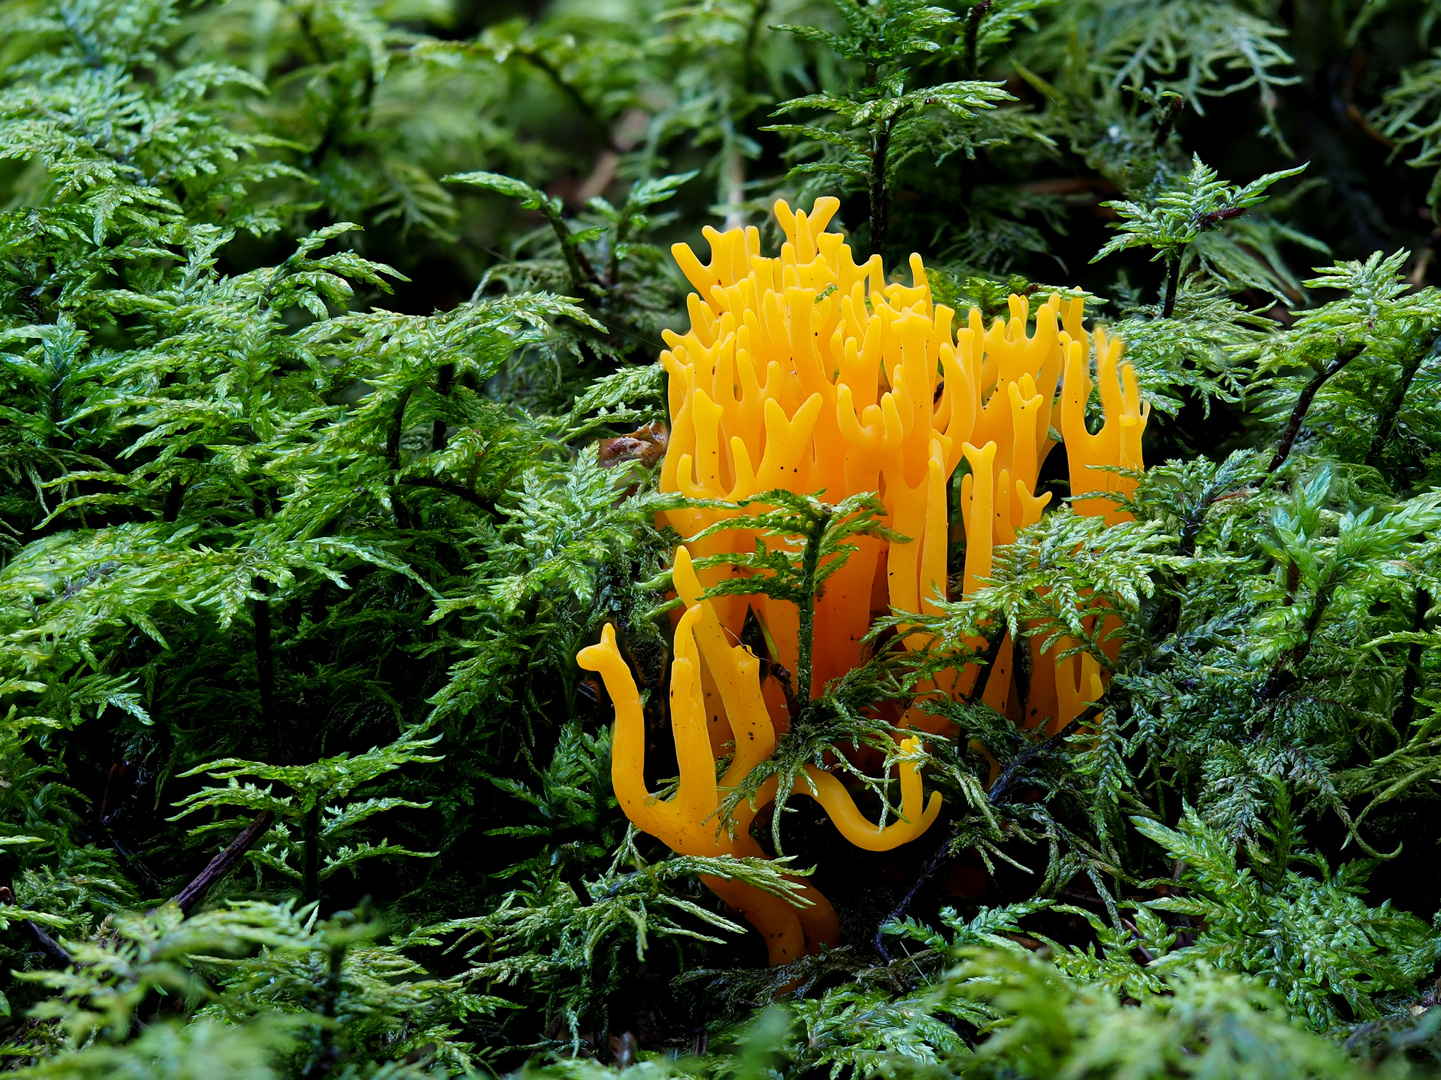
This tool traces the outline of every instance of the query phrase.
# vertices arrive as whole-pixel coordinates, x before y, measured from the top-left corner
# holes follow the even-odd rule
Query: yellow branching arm
[[[923,789],[919,771],[911,760],[903,760],[899,765],[902,797],[902,818],[883,827],[868,821],[856,805],[850,793],[837,777],[814,766],[807,766],[805,771],[810,785],[809,789],[798,780],[793,789],[795,794],[809,795],[823,806],[831,820],[847,841],[857,847],[871,851],[888,851],[916,839],[929,828],[939,814],[942,803],[941,793],[933,791],[923,810]],[[902,743],[902,750],[908,753],[920,752],[920,739],[911,736]]]

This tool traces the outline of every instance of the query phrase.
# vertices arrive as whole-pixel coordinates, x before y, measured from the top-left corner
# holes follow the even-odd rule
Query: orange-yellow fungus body
[[[683,334],[664,332],[673,431],[659,486],[699,498],[737,500],[776,487],[822,495],[832,504],[860,492],[877,491],[887,509],[886,525],[908,539],[894,544],[865,538],[816,603],[812,694],[860,663],[877,577],[891,611],[928,612],[946,595],[950,529],[946,493],[963,459],[959,510],[966,540],[962,592],[971,593],[990,572],[992,546],[1012,542],[1018,530],[1037,522],[1052,495],[1036,493],[1055,429],[1063,433],[1072,488],[1076,512],[1125,520],[1111,495],[1128,495],[1135,483],[1115,470],[1142,468],[1141,440],[1148,414],[1118,339],[1083,327],[1083,301],[1054,295],[1034,309],[1025,297],[1010,296],[1007,315],[986,324],[975,308],[958,328],[954,310],[934,303],[920,256],[910,256],[911,284],[887,283],[878,255],[859,265],[839,233],[825,231],[840,202],[823,197],[808,214],[778,202],[774,211],[786,238],[778,258],[761,256],[759,230],[704,231],[712,253],[706,264],[684,243],[671,250],[695,290],[688,302],[692,327]],[[749,606],[766,625],[784,667],[795,670],[798,621],[793,605],[758,596],[717,598],[716,611],[725,630],[739,636]],[[1034,663],[1024,723],[1064,725],[1055,685],[1055,660]],[[986,701],[1003,712],[1012,707],[1011,646],[1006,640],[987,688]],[[695,556],[751,551],[755,534],[739,529],[715,534],[691,545]],[[687,509],[667,513],[667,520],[685,537],[723,520],[727,511]],[[1086,426],[1086,407],[1097,385],[1105,421],[1094,435]],[[920,729],[941,730],[916,707],[908,721]],[[975,674],[961,672],[950,690],[968,692]],[[733,571],[718,566],[701,574],[707,586]],[[907,635],[908,647],[923,648],[927,637]],[[1089,694],[1090,678],[1081,677],[1079,692]],[[781,731],[788,719],[772,716]]]
[[[1054,294],[1037,307],[1018,295],[989,327],[973,308],[957,328],[954,310],[935,303],[919,255],[910,257],[911,285],[887,281],[879,255],[857,265],[841,234],[826,229],[840,202],[822,197],[808,214],[778,201],[774,211],[786,238],[778,257],[762,256],[758,229],[703,230],[712,254],[705,264],[683,243],[671,250],[696,292],[688,296],[689,330],[663,333],[672,425],[659,488],[694,498],[735,502],[778,487],[838,502],[857,493],[878,492],[896,541],[864,537],[815,602],[812,694],[864,661],[862,641],[876,606],[923,615],[947,598],[952,527],[947,495],[963,462],[957,510],[966,541],[961,592],[981,588],[992,569],[992,549],[1038,521],[1051,495],[1036,492],[1057,429],[1065,442],[1075,512],[1125,520],[1115,501],[1135,488],[1117,469],[1141,469],[1141,440],[1148,414],[1118,339],[1083,328],[1083,301]],[[676,628],[669,700],[681,785],[664,803],[644,790],[641,700],[608,627],[602,643],[581,652],[581,665],[600,672],[615,703],[614,784],[621,806],[634,823],[684,854],[761,855],[748,830],[757,808],[742,804],[730,822],[718,821],[718,804],[773,748],[789,723],[783,694],[739,640],[749,610],[759,618],[783,668],[796,670],[800,616],[793,605],[758,594],[701,600],[703,590],[738,572],[725,564],[697,572],[690,558],[754,551],[756,533],[736,527],[691,541],[677,550],[675,583],[686,608]],[[1028,725],[1058,730],[1104,690],[1101,668],[1091,656],[1054,658],[1075,643],[1062,641],[1046,654],[1031,637],[1031,673],[1025,702],[1016,693],[1012,642],[1002,640],[983,697],[988,704]],[[816,798],[848,841],[882,851],[916,838],[940,811],[937,793],[924,808],[920,775],[904,757],[899,767],[903,817],[884,828],[865,820],[838,778],[812,766],[794,792]],[[813,888],[805,911],[737,882],[706,881],[766,936],[774,963],[838,939],[835,913]],[[969,694],[977,678],[973,666],[938,678],[906,712],[902,726],[937,734],[950,726],[924,709],[924,694]],[[736,516],[736,511],[689,507],[665,512],[665,518],[684,538]],[[1087,428],[1086,408],[1097,385],[1104,421],[1094,435]],[[928,647],[928,635],[915,630],[902,638],[911,650]],[[718,782],[715,765],[732,743],[735,756]],[[775,797],[774,780],[758,794],[757,807]]]
[[[669,702],[680,781],[676,794],[666,801],[647,791],[643,776],[645,732],[640,693],[618,647],[613,626],[606,624],[600,643],[580,651],[578,664],[600,674],[614,704],[616,720],[612,749],[612,783],[621,807],[632,822],[679,853],[702,856],[766,857],[748,831],[756,810],[742,801],[729,824],[719,820],[720,799],[775,749],[775,734],[761,694],[758,659],[742,646],[729,645],[710,601],[700,600],[701,587],[685,547],[676,551],[675,582],[686,608],[675,631]],[[704,882],[764,934],[773,964],[787,962],[810,950],[839,943],[839,926],[833,909],[819,893],[807,886],[801,890],[810,907],[799,908],[742,882],[707,877]],[[793,791],[816,798],[849,841],[868,850],[887,851],[920,835],[938,816],[941,797],[935,792],[924,807],[920,775],[913,761],[902,760],[899,768],[904,818],[883,827],[867,822],[842,784],[832,775],[810,766]],[[718,782],[698,675],[704,670],[711,676],[735,739],[734,757]],[[775,799],[775,779],[762,786],[757,798],[757,807]],[[902,749],[916,754],[920,744],[910,739]]]

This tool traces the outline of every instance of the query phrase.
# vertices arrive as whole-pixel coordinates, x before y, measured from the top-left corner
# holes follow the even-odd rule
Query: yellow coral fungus
[[[612,625],[605,625],[601,643],[580,651],[579,665],[600,674],[614,703],[616,718],[612,752],[612,782],[620,805],[631,821],[681,854],[765,857],[748,830],[756,810],[743,802],[734,813],[733,834],[717,818],[723,791],[734,787],[775,749],[775,732],[761,696],[758,659],[742,646],[730,646],[710,603],[700,599],[701,588],[685,546],[676,550],[675,583],[686,607],[675,632],[669,703],[679,775],[678,792],[666,802],[648,792],[644,780],[644,725],[639,691],[618,649]],[[835,945],[839,939],[838,923],[830,904],[814,889],[803,887],[811,906],[800,910],[747,884],[707,876],[705,884],[744,915],[766,938],[772,964],[785,962],[823,944]],[[798,782],[794,792],[816,798],[848,841],[868,850],[888,850],[908,841],[928,828],[940,811],[940,796],[934,793],[923,810],[921,781],[914,763],[902,760],[899,772],[905,818],[882,828],[867,821],[837,778],[810,765],[805,769],[809,787]],[[700,687],[702,671],[715,683],[736,742],[732,761],[718,783]],[[761,806],[774,800],[777,784],[774,778],[762,786],[755,802]]]
[[[967,540],[962,592],[969,593],[990,573],[992,545],[1013,541],[1017,530],[1037,522],[1051,495],[1035,493],[1057,427],[1065,439],[1071,486],[1076,512],[1123,520],[1114,498],[1135,486],[1115,469],[1141,469],[1141,438],[1148,414],[1118,339],[1083,328],[1083,301],[1053,295],[1033,311],[1027,298],[1010,296],[1008,317],[986,326],[976,308],[953,334],[954,311],[934,303],[920,258],[910,257],[912,284],[886,283],[879,255],[858,266],[840,234],[825,231],[840,202],[823,197],[808,215],[778,201],[774,212],[787,238],[777,259],[760,255],[758,229],[705,230],[712,258],[705,264],[684,243],[672,251],[696,291],[688,300],[692,326],[684,335],[665,331],[672,431],[660,488],[698,498],[738,500],[775,487],[824,495],[832,503],[866,490],[879,492],[901,544],[866,537],[817,602],[813,692],[862,661],[860,641],[870,623],[873,590],[894,611],[929,612],[946,593],[947,484],[963,458],[968,465],[959,494]],[[1094,661],[1082,660],[1057,666],[1054,661],[1034,665],[1033,723],[1065,724],[1061,700],[1092,700]],[[716,600],[722,624],[737,635],[749,603],[769,626],[783,666],[795,667],[797,612],[787,603],[760,596]],[[1013,708],[1010,645],[1005,642],[987,687],[986,701],[1001,711]],[[691,545],[696,556],[751,550],[755,537],[740,529],[709,536]],[[689,508],[668,513],[669,522],[687,537],[721,520],[726,511]],[[1086,429],[1085,406],[1097,384],[1105,422],[1094,435]],[[716,584],[727,571],[719,566],[703,573],[706,585]],[[912,634],[907,644],[922,648],[925,638]],[[920,712],[911,721],[930,727]],[[970,689],[964,672],[957,689]]]
[[[954,472],[965,461],[958,508],[966,539],[962,592],[971,593],[991,574],[993,548],[1039,520],[1051,494],[1037,494],[1039,475],[1058,427],[1064,439],[1076,512],[1123,520],[1116,498],[1134,487],[1116,468],[1139,469],[1147,414],[1119,340],[1083,328],[1083,301],[1054,295],[1033,310],[1026,297],[1010,296],[1008,316],[986,325],[976,308],[956,330],[952,309],[934,303],[920,257],[910,257],[912,284],[887,283],[879,255],[857,265],[841,234],[826,230],[840,203],[823,197],[808,214],[778,202],[774,210],[786,238],[778,258],[762,256],[758,229],[703,230],[712,252],[707,264],[681,243],[672,252],[696,291],[688,297],[690,330],[664,333],[672,427],[659,487],[697,499],[737,501],[774,489],[821,495],[834,504],[859,493],[879,493],[894,541],[863,535],[815,602],[812,695],[864,660],[862,640],[876,608],[927,614],[948,596],[947,557],[951,539],[947,495]],[[640,697],[608,626],[601,644],[582,651],[580,664],[601,673],[616,706],[613,783],[630,820],[683,854],[762,854],[748,831],[757,807],[776,797],[774,779],[728,823],[717,820],[720,803],[772,750],[790,721],[777,697],[763,693],[759,660],[737,643],[749,608],[764,622],[781,666],[796,669],[800,618],[794,604],[763,595],[700,597],[736,570],[724,561],[697,572],[690,559],[753,551],[757,536],[743,526],[697,534],[737,515],[733,510],[688,506],[665,515],[689,543],[676,551],[675,586],[686,608],[676,628],[669,702],[681,785],[664,803],[644,790]],[[1011,642],[1005,639],[985,687],[985,702],[1021,722],[1059,728],[1102,693],[1101,669],[1090,656],[1053,658],[1074,644],[1064,640],[1043,656],[1034,642],[1026,717],[1013,697]],[[817,798],[846,839],[863,848],[885,851],[920,835],[940,811],[938,794],[924,807],[919,772],[901,755],[902,818],[882,828],[864,819],[838,778],[810,765],[796,792]],[[735,882],[706,882],[766,935],[773,963],[837,939],[835,913],[813,888],[805,911]],[[973,667],[924,690],[968,695],[977,677]],[[937,733],[947,725],[916,703],[902,725]],[[1086,427],[1086,407],[1097,384],[1105,422],[1094,435]],[[733,760],[717,783],[714,766],[733,743]],[[927,647],[924,633],[904,636],[910,649]]]

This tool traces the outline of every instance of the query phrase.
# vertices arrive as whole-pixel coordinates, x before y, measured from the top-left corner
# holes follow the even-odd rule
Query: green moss
[[[611,0],[499,5],[478,0],[15,0],[0,8],[0,900],[2,1066],[29,1076],[383,1078],[499,1073],[558,1080],[801,1077],[1315,1077],[1421,1075],[1436,1066],[1438,673],[1441,668],[1441,302],[1431,282],[1436,167],[1434,19],[1416,6],[1180,0],[998,0],[928,6],[906,0]],[[894,747],[884,710],[1005,624],[1013,635],[1073,639],[1114,676],[1088,723],[1048,739],[973,701],[936,703],[959,731],[927,746],[926,786],[945,793],[945,813],[922,842],[879,856],[850,849],[805,799],[781,805],[755,831],[784,861],[679,858],[629,827],[609,788],[609,704],[573,656],[615,622],[648,703],[652,788],[675,770],[665,732],[668,554],[652,464],[601,465],[594,443],[666,417],[661,331],[683,325],[686,287],[666,248],[723,221],[761,225],[780,196],[842,195],[841,221],[895,266],[922,251],[938,298],[995,316],[1009,293],[1085,292],[1123,338],[1153,413],[1132,523],[1109,529],[1058,504],[996,557],[989,587],[924,618],[930,652],[891,650],[897,617],[877,615],[871,660],[824,690],[744,791],[855,746]],[[755,522],[776,539],[731,586],[810,606],[850,536],[880,528],[872,502],[775,497]],[[839,909],[844,945],[778,970],[697,879],[720,873],[784,894],[779,865],[812,878]],[[1080,618],[1105,611],[1121,651],[1115,662]],[[894,793],[876,779],[856,796],[876,809]]]

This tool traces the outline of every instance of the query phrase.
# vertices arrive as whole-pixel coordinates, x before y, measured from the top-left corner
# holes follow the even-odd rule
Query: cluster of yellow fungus
[[[645,736],[640,693],[618,649],[612,625],[605,625],[601,643],[580,651],[580,666],[600,673],[614,702],[616,719],[612,749],[612,783],[622,809],[637,826],[683,854],[765,857],[749,830],[758,808],[775,800],[777,783],[774,777],[761,786],[753,806],[742,801],[729,824],[718,821],[722,791],[735,788],[756,765],[768,758],[776,746],[776,728],[760,691],[760,662],[745,646],[732,645],[710,602],[700,600],[702,587],[685,546],[677,549],[673,581],[686,608],[675,630],[669,694],[670,713],[679,771],[679,789],[666,801],[648,792],[643,775]],[[811,886],[800,886],[809,906],[801,909],[742,882],[706,877],[704,883],[746,918],[765,938],[773,965],[839,942],[839,924],[829,902]],[[880,828],[867,821],[837,777],[808,765],[805,785],[798,782],[794,791],[817,799],[845,838],[863,849],[888,850],[920,835],[940,813],[940,796],[935,792],[923,808],[922,782],[915,764],[904,760],[899,764],[903,819]],[[733,758],[718,781],[701,683],[714,687],[734,742]]]
[[[919,256],[911,256],[912,284],[887,283],[879,255],[857,265],[841,233],[825,231],[840,202],[823,197],[808,215],[778,201],[774,211],[787,239],[778,258],[763,257],[758,229],[703,230],[712,250],[708,265],[681,243],[671,250],[696,291],[687,298],[692,327],[684,335],[665,331],[671,429],[659,487],[698,499],[737,501],[777,488],[822,495],[831,504],[861,492],[878,492],[896,542],[865,536],[816,601],[812,693],[863,661],[863,638],[876,611],[931,613],[948,596],[947,555],[952,537],[946,491],[963,460],[959,510],[966,541],[962,594],[974,592],[991,573],[993,549],[1038,520],[1051,495],[1036,493],[1040,470],[1060,431],[1065,445],[1075,512],[1124,520],[1116,500],[1135,486],[1121,471],[1142,468],[1141,441],[1147,418],[1132,369],[1120,361],[1121,341],[1082,327],[1083,301],[1053,295],[1033,311],[1026,297],[1010,296],[1009,317],[986,326],[978,309],[956,330],[953,310],[934,303]],[[753,551],[757,535],[738,524],[678,548],[674,582],[686,608],[676,630],[670,692],[672,724],[681,773],[679,793],[664,803],[644,790],[641,700],[608,626],[602,643],[580,653],[581,666],[600,672],[616,705],[613,782],[622,807],[636,825],[686,854],[762,854],[747,831],[757,808],[775,797],[774,785],[727,823],[718,820],[718,803],[773,747],[789,723],[784,696],[738,639],[749,608],[766,626],[780,665],[794,671],[799,650],[796,606],[761,595],[699,597],[735,569],[724,563],[697,572],[690,558]],[[1022,717],[1008,637],[1001,643],[982,699],[1021,724],[1058,729],[1102,694],[1102,670],[1090,656],[1054,658],[1074,644],[1063,640],[1043,655],[1033,638],[1030,686]],[[924,807],[917,769],[901,761],[902,818],[884,827],[865,821],[836,776],[808,768],[809,789],[848,840],[871,850],[887,850],[919,836],[939,812],[938,794]],[[766,936],[775,963],[836,939],[835,915],[813,888],[806,912],[736,882],[706,882]],[[737,511],[689,507],[665,515],[682,536],[693,537]],[[905,714],[901,726],[938,734],[947,722],[927,712],[922,697]],[[977,676],[974,664],[927,688],[930,693],[969,694]],[[1085,408],[1098,387],[1104,422],[1094,435],[1087,429]],[[906,648],[925,649],[929,640],[919,632],[905,636]],[[734,757],[718,782],[714,764],[729,753]]]

